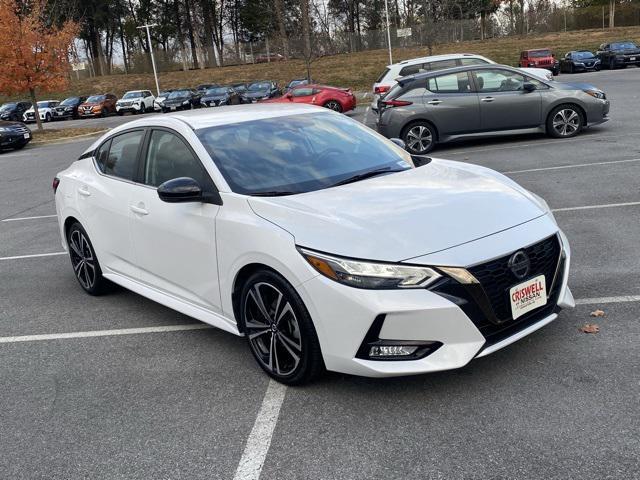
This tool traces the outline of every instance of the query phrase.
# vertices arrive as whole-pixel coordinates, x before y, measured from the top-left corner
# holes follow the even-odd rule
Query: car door
[[[297,87],[291,90],[291,100],[296,103],[300,103],[311,104],[314,96],[314,89],[309,87],[303,86],[305,87]]]
[[[474,71],[473,75],[480,102],[480,122],[482,131],[506,130],[535,127],[542,123],[541,114],[542,110],[540,90],[528,91],[524,90],[524,83],[528,82],[543,86],[543,84],[512,70],[495,68]]]
[[[136,262],[140,269],[139,278],[145,284],[195,305],[217,312],[221,311],[215,243],[215,220],[220,207],[209,203],[196,202],[184,203],[168,203],[161,200],[157,192],[157,187],[168,180],[180,177],[189,177],[195,179],[204,191],[214,191],[215,187],[199,159],[183,138],[172,130],[156,128],[149,131],[140,177],[143,184],[137,187],[129,206],[132,213],[132,236],[136,257]]]
[[[477,93],[473,91],[468,71],[454,73],[446,74],[430,77],[426,81],[426,89],[422,99],[424,106],[427,110],[428,116],[435,124],[440,134],[449,135],[472,133],[480,129],[480,113]]]
[[[139,153],[145,133],[143,129],[137,129],[116,135],[100,145],[94,154],[94,169],[79,177],[76,191],[77,203],[82,221],[97,251],[102,268],[127,276],[135,277],[137,269],[135,265],[133,247],[130,234],[130,199],[136,188],[133,182],[138,170]]]

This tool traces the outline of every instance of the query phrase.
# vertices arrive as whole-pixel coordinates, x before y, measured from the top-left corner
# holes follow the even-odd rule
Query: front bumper
[[[327,369],[350,374],[373,377],[399,376],[446,370],[462,367],[476,357],[488,355],[520,339],[556,319],[559,309],[574,306],[574,301],[567,284],[570,259],[570,252],[566,238],[560,233],[564,247],[564,258],[557,287],[551,290],[548,304],[524,316],[512,325],[505,324],[498,334],[488,334],[486,329],[477,318],[470,318],[469,309],[459,305],[453,297],[425,289],[407,290],[363,290],[347,287],[321,276],[317,276],[297,287],[315,323]],[[434,342],[440,345],[424,358],[400,360],[373,360],[361,357],[362,349],[375,322],[382,317],[384,321],[377,331],[378,339],[414,342]],[[513,239],[522,237],[521,232],[508,234]]]
[[[32,137],[30,132],[25,133],[9,132],[0,132],[0,148],[12,148],[16,146],[23,145],[31,141]],[[28,137],[24,138],[26,134]]]
[[[116,111],[119,112],[140,112],[143,106],[139,105],[126,105],[128,106],[120,105],[116,105]]]

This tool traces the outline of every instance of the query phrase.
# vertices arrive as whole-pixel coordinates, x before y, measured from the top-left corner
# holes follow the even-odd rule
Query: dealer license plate
[[[30,138],[30,134],[28,133],[24,133],[23,135],[25,139],[26,139]]]
[[[630,57],[630,61],[636,61],[636,57]]]
[[[546,305],[547,299],[546,283],[544,275],[539,275],[513,287],[509,290],[509,294],[511,306],[512,316],[514,320],[523,315],[539,307]]]
[[[175,111],[176,109],[176,107],[175,106],[171,106],[170,109],[171,111]]]

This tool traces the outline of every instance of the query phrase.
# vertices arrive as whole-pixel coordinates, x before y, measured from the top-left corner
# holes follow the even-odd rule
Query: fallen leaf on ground
[[[579,329],[584,333],[589,333],[594,334],[599,332],[599,326],[596,324],[585,324]]]
[[[596,310],[591,312],[590,315],[592,317],[603,317],[605,316],[605,312],[603,310],[597,309]]]

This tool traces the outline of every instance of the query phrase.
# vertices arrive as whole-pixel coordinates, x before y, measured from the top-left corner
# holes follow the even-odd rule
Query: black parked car
[[[239,95],[232,87],[217,87],[208,90],[204,93],[201,99],[201,105],[212,107],[226,105],[236,105],[242,103]]]
[[[196,92],[200,94],[204,94],[207,90],[221,86],[218,84],[201,84],[196,87]]]
[[[237,83],[229,85],[241,96],[244,95],[248,88],[248,84],[244,83]]]
[[[11,121],[0,121],[0,150],[7,149],[20,149],[27,145],[31,141],[32,137],[31,131],[29,129],[24,123]]]
[[[199,108],[201,105],[200,101],[201,95],[190,89],[176,89],[169,94],[161,104],[162,113],[179,110],[188,110],[194,108]]]
[[[3,104],[0,108],[0,120],[12,121],[10,120],[21,122],[23,121],[23,116],[26,111],[32,107],[32,103],[25,101],[18,102],[10,102]]]
[[[572,73],[588,71],[599,71],[601,67],[601,61],[591,51],[569,51],[560,61],[560,71],[566,73]]]
[[[248,103],[257,102],[255,101],[281,96],[281,92],[276,82],[270,81],[257,81],[259,82],[254,82],[249,85],[246,92],[242,96],[243,102]]]
[[[640,66],[640,48],[633,41],[619,41],[615,42],[602,44],[596,54],[601,61],[602,66],[611,69],[620,68],[624,68],[628,65],[633,65]]]
[[[79,96],[74,97],[69,97],[64,100],[57,106],[53,110],[53,120],[63,119],[65,120],[71,118],[75,119],[79,118],[78,111],[79,105],[83,103],[87,100],[86,96]]]

